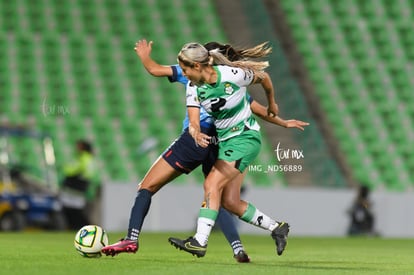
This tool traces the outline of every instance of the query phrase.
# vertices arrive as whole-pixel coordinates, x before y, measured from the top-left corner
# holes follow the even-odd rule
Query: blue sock
[[[223,208],[220,208],[216,222],[222,231],[226,238],[229,243],[232,247],[234,254],[237,254],[240,250],[244,250],[236,227],[235,218],[232,214]]]
[[[129,222],[128,233],[127,238],[131,240],[135,240],[137,241],[145,218],[148,212],[151,203],[152,193],[145,189],[140,189],[137,193],[133,207],[132,206]]]

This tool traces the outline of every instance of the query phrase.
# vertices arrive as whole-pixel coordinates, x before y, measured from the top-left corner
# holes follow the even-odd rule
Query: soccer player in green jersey
[[[188,174],[201,164],[203,173],[206,177],[217,158],[217,144],[212,144],[204,148],[196,144],[188,131],[189,122],[187,114],[183,124],[183,130],[179,137],[170,145],[154,163],[138,186],[138,191],[130,215],[127,236],[116,243],[105,246],[102,250],[103,254],[114,256],[120,253],[135,253],[138,249],[138,239],[153,196],[164,186],[174,179],[182,174]],[[157,63],[150,57],[152,42],[141,40],[135,44],[135,50],[147,71],[154,76],[167,77],[172,82],[177,82],[187,85],[188,79],[183,76],[180,65],[165,66]],[[233,250],[234,257],[238,262],[246,263],[251,261],[244,249],[231,214],[220,207],[216,224],[219,225]],[[248,100],[253,113],[262,119],[280,126],[288,128],[297,128],[301,130],[308,124],[295,119],[285,120],[279,117],[269,116],[266,108],[248,96]],[[215,42],[210,42],[204,46],[209,49],[216,49],[225,55],[231,60],[236,60],[260,57],[260,53],[254,48],[236,50],[229,45],[225,45]],[[203,110],[200,114],[200,130],[208,135],[215,135],[215,129],[212,117]],[[273,90],[271,79],[267,76],[267,80],[262,82],[263,86],[268,90]]]
[[[270,231],[276,245],[277,254],[281,255],[286,247],[289,230],[289,225],[285,222],[279,222],[259,210],[251,203],[245,201],[240,198],[240,188],[248,166],[256,157],[260,150],[261,142],[260,127],[253,116],[246,95],[248,85],[262,82],[266,77],[265,70],[268,66],[268,62],[247,60],[231,61],[217,50],[208,51],[204,46],[198,43],[187,43],[181,50],[178,55],[179,64],[184,74],[190,81],[187,85],[187,106],[190,123],[189,132],[199,146],[206,147],[212,142],[218,142],[219,149],[218,158],[204,182],[204,200],[200,210],[197,225],[197,231],[195,235],[184,240],[177,238],[169,238],[170,243],[181,249],[199,257],[205,256],[208,239],[216,219],[219,207],[221,206],[238,216],[241,220]],[[218,141],[200,131],[199,113],[202,106],[214,119],[218,137]],[[271,88],[265,89],[267,98],[269,114],[276,116],[277,108]],[[271,48],[263,44],[258,50],[266,54],[270,53]]]

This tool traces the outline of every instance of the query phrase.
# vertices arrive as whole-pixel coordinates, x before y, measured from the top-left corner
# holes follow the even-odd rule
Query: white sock
[[[242,220],[259,227],[267,230],[271,231],[279,225],[276,221],[260,211],[256,207],[249,203],[247,208],[245,212],[240,218]]]
[[[237,240],[231,243],[231,244],[233,251],[234,255],[236,255],[242,250],[244,250],[244,248],[240,240]]]
[[[197,226],[197,231],[194,237],[200,244],[200,245],[204,246],[207,244],[208,240],[208,238],[215,223],[215,221],[211,219],[203,217],[199,217],[198,219]]]

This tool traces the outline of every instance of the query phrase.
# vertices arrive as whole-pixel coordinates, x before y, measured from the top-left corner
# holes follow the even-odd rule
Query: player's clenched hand
[[[279,112],[279,108],[277,104],[275,103],[270,105],[269,104],[267,111],[267,115],[271,117],[273,117],[278,116]]]

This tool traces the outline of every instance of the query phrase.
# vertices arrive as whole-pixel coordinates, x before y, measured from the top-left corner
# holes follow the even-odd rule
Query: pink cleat
[[[136,241],[131,240],[127,239],[121,239],[121,240],[114,244],[106,246],[101,249],[101,252],[107,256],[114,256],[120,253],[136,253],[139,247],[138,242]]]

